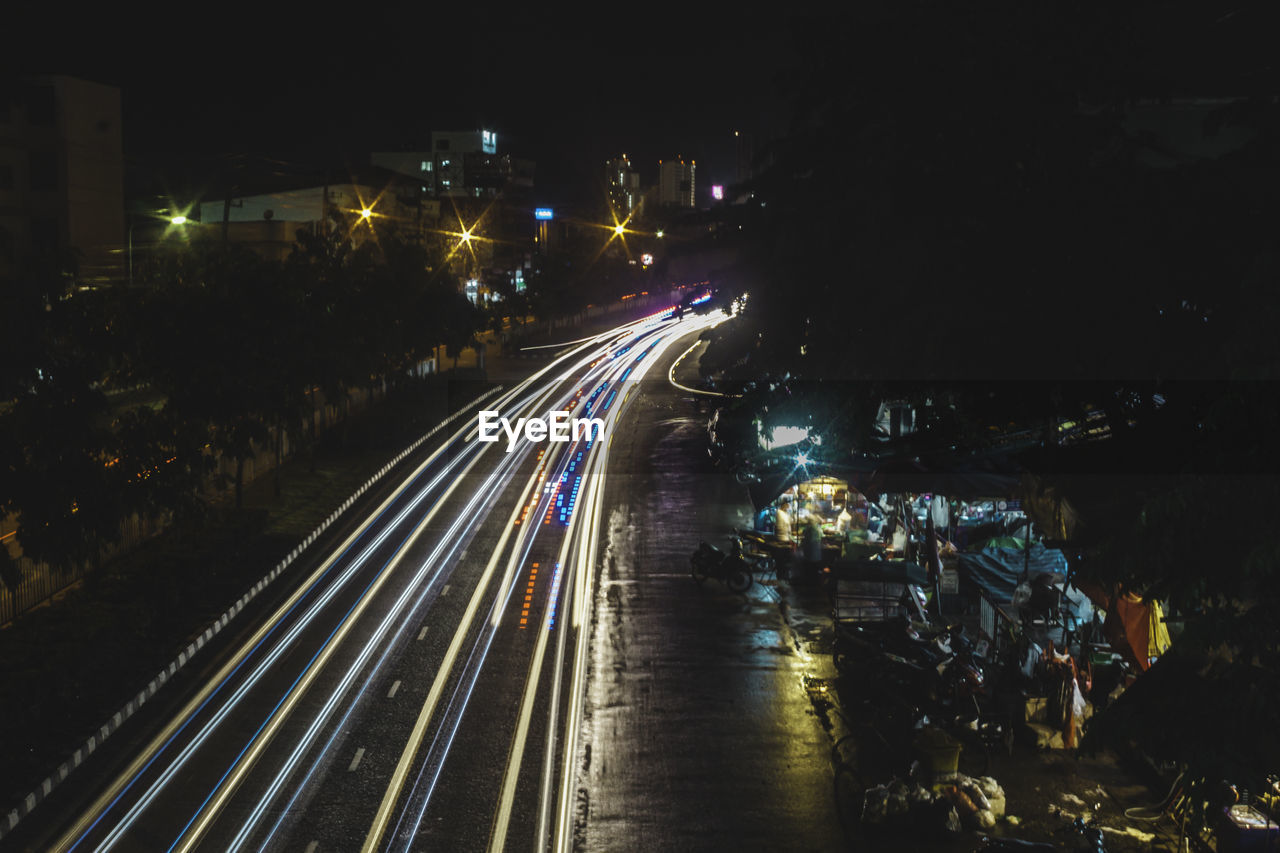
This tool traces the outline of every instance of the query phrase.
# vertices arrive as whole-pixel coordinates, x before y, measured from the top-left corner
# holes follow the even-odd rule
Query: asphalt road
[[[401,485],[326,553],[313,555],[314,567],[285,599],[217,663],[176,714],[158,722],[133,759],[101,777],[74,815],[24,833],[32,850],[83,851],[293,850],[297,851],[571,849],[634,849],[634,838],[593,845],[594,817],[580,792],[602,765],[585,763],[583,722],[593,713],[589,675],[602,661],[589,650],[615,612],[592,619],[603,558],[619,510],[604,495],[629,477],[615,475],[608,453],[622,435],[636,445],[636,424],[619,425],[618,416],[651,387],[665,387],[666,367],[713,318],[687,317],[680,321],[654,317],[579,343],[491,404],[507,418],[541,417],[554,410],[604,419],[603,438],[565,442],[477,442],[473,421],[415,468],[391,473]],[[597,756],[614,749],[600,741]]]
[[[603,504],[607,542],[597,594],[587,717],[579,747],[578,850],[720,851],[828,851],[845,849],[845,839],[834,804],[829,707],[809,689],[835,675],[823,644],[831,626],[816,616],[827,612],[819,589],[781,589],[766,577],[738,596],[714,579],[699,588],[691,578],[689,556],[701,539],[723,548],[733,527],[751,528],[751,509],[745,486],[710,467],[706,451],[705,415],[693,397],[667,383],[665,368],[662,381],[648,383],[617,430]],[[694,370],[674,378],[692,385]]]

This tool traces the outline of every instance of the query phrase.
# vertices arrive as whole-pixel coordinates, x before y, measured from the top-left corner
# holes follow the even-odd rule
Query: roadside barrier
[[[135,696],[105,722],[64,762],[0,820],[0,839],[4,838],[77,768],[154,695],[260,593],[291,565],[311,544],[367,491],[404,459],[457,418],[503,389],[500,385],[480,395],[438,424],[402,451],[362,485],[306,537],[283,559],[190,643],[167,667],[163,669]]]

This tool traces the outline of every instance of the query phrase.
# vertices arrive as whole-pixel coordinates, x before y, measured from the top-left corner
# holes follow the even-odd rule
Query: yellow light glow
[[[619,224],[614,227],[614,233],[618,235],[622,235],[625,229],[623,224]]]
[[[170,219],[171,223],[175,225],[184,225],[187,221],[187,216],[179,214],[174,216]]]
[[[361,210],[360,214],[363,219],[368,220],[372,217],[372,210],[366,207]]]

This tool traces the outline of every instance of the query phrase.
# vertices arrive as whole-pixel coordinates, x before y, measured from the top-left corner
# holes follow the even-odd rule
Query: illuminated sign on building
[[[712,197],[716,200],[722,200],[724,196],[724,189],[722,185],[714,185],[711,187]]]
[[[482,153],[496,153],[496,132],[485,130],[482,133]]]
[[[551,220],[554,216],[552,208],[540,207],[535,209],[535,220]]]

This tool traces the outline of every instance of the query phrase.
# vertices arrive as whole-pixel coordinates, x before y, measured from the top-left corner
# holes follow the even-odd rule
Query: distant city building
[[[358,245],[367,229],[362,229],[357,220],[367,205],[372,215],[394,217],[399,223],[411,217],[410,212],[402,209],[395,199],[387,196],[378,197],[378,190],[368,186],[346,184],[315,187],[231,198],[229,207],[225,199],[205,201],[198,206],[199,222],[186,226],[192,234],[214,235],[221,229],[225,214],[228,240],[246,245],[265,257],[282,260],[292,252],[298,230],[303,227],[322,228],[331,210],[346,213],[353,224],[352,239]]]
[[[629,218],[638,210],[642,199],[640,185],[639,173],[633,170],[629,160],[625,154],[606,162],[606,184],[609,202],[612,212],[621,219]]]
[[[39,254],[61,254],[73,250],[79,254],[79,280],[88,285],[123,279],[126,231],[123,192],[124,181],[120,91],[116,88],[66,76],[22,76],[0,93],[0,268],[12,264],[29,250]]]
[[[402,176],[416,180],[420,183],[421,193],[434,195],[435,163],[431,152],[412,151],[410,152],[375,152],[370,155],[371,164]]]
[[[695,161],[686,162],[681,159],[671,161],[659,161],[659,203],[663,206],[672,206],[684,208],[695,208]]]
[[[370,157],[374,165],[416,180],[424,194],[434,197],[495,197],[500,194],[509,195],[533,188],[533,162],[498,153],[496,132],[485,130],[447,132],[438,131],[431,134],[431,150],[414,152],[376,152]]]

